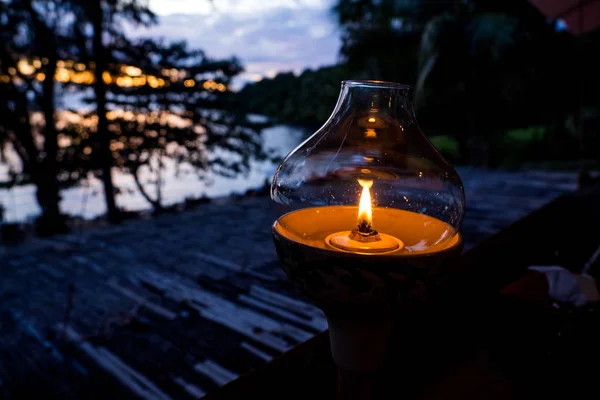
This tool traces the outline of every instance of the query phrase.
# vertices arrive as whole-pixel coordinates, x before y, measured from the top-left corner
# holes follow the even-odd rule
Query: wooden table
[[[544,280],[527,270],[529,265],[559,265],[578,272],[600,244],[600,187],[595,187],[561,197],[466,252],[461,261],[466,273],[451,289],[421,304],[416,304],[398,316],[385,367],[375,376],[342,376],[356,385],[349,398],[367,398],[359,391],[372,380],[376,398],[459,399],[573,398],[579,393],[588,390],[598,394],[595,384],[600,376],[597,360],[600,355],[600,329],[594,306],[574,311],[564,305],[558,308],[547,295]],[[211,394],[205,399],[333,399],[336,395],[337,370],[330,357],[327,331],[258,369],[241,377]],[[596,264],[590,272],[598,277],[599,268]]]

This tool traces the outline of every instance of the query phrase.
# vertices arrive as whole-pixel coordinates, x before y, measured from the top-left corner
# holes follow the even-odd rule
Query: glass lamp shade
[[[456,236],[462,223],[465,210],[465,197],[462,183],[456,171],[442,156],[419,128],[412,105],[410,86],[380,81],[343,81],[339,98],[331,116],[320,129],[285,157],[279,166],[272,181],[271,194],[272,200],[277,203],[281,215],[277,222],[291,235],[310,241],[312,236],[315,246],[321,246],[323,232],[319,232],[329,216],[306,214],[302,223],[288,223],[285,213],[306,208],[326,209],[330,206],[338,206],[334,226],[327,228],[329,234],[338,230],[351,231],[356,229],[358,208],[364,188],[359,181],[370,182],[373,229],[381,233],[391,232],[404,244],[404,253],[423,253],[442,248]]]

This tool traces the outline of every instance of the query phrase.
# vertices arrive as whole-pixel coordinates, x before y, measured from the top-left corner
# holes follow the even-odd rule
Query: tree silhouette
[[[234,106],[233,93],[228,89],[232,78],[243,70],[237,59],[211,60],[203,52],[188,50],[184,43],[168,44],[150,40],[130,41],[123,33],[125,23],[152,23],[153,16],[142,1],[96,0],[58,0],[43,2],[28,0],[0,1],[0,155],[8,145],[18,154],[22,165],[20,182],[33,182],[37,188],[37,198],[42,210],[40,222],[42,234],[63,231],[66,225],[59,209],[59,189],[87,177],[90,172],[104,179],[108,210],[112,221],[118,218],[110,172],[113,167],[131,174],[143,196],[159,211],[162,207],[162,175],[168,163],[179,173],[191,172],[203,179],[216,175],[234,176],[248,172],[252,158],[265,159],[260,134],[263,123],[253,122]],[[92,109],[67,101],[67,111],[63,107],[57,112],[58,93],[80,89]],[[149,184],[146,180],[150,175],[154,181]]]
[[[155,22],[155,16],[149,9],[146,1],[134,0],[72,0],[75,12],[80,22],[84,21],[92,27],[91,46],[83,40],[82,52],[88,49],[92,50],[84,56],[94,63],[94,90],[96,107],[97,123],[96,138],[100,155],[101,175],[109,221],[116,222],[120,219],[115,199],[115,191],[111,171],[114,164],[110,147],[110,135],[108,131],[107,110],[107,87],[102,76],[107,72],[109,63],[114,61],[113,49],[115,44],[125,41],[123,33],[123,21],[147,25]],[[85,28],[78,30],[84,36]],[[107,36],[109,43],[104,43]]]
[[[365,79],[389,80],[409,84],[415,84],[417,73],[417,57],[420,38],[427,21],[432,17],[452,8],[455,0],[337,0],[332,8],[342,32],[342,44],[340,55],[351,71]]]
[[[0,69],[0,73],[9,79],[1,82],[3,95],[0,101],[0,111],[3,137],[10,140],[23,165],[23,171],[36,186],[36,198],[43,212],[37,223],[41,235],[64,231],[66,227],[64,219],[59,210],[58,156],[59,152],[57,139],[55,94],[56,88],[54,76],[59,58],[65,53],[68,42],[68,31],[60,22],[68,10],[62,1],[41,3],[25,0],[13,0],[1,4],[0,13],[2,43]],[[31,125],[31,113],[37,110],[41,110],[44,123],[39,127]],[[41,60],[36,67],[22,66],[22,57],[40,56]]]
[[[343,43],[341,55],[351,69],[370,79],[392,80],[415,85],[417,114],[428,135],[449,135],[457,140],[461,162],[470,161],[476,164],[493,164],[490,153],[502,139],[507,129],[521,128],[533,125],[563,123],[575,97],[571,85],[552,86],[547,83],[558,78],[568,82],[575,73],[574,66],[573,39],[567,32],[558,32],[529,1],[517,0],[337,0],[334,10],[341,28]]]
[[[280,123],[302,126],[313,132],[321,126],[329,117],[335,105],[340,89],[340,82],[345,79],[351,79],[354,75],[344,66],[322,67],[316,71],[306,70],[297,77],[291,72],[280,73],[270,79],[266,78],[259,82],[246,85],[235,97],[235,108],[268,116]]]
[[[162,209],[162,187],[165,173],[172,172],[179,174],[191,173],[206,181],[213,174],[230,177],[248,172],[251,159],[264,159],[267,155],[263,152],[260,132],[265,124],[252,121],[243,113],[232,107],[233,94],[227,89],[233,77],[243,70],[237,59],[223,60],[211,60],[202,51],[188,50],[185,43],[166,44],[146,39],[138,42],[122,41],[119,48],[115,47],[115,53],[119,54],[122,67],[113,71],[116,82],[135,80],[139,84],[107,85],[107,127],[110,142],[109,147],[115,167],[132,176],[139,191],[157,212]],[[80,146],[90,146],[89,142],[82,141]],[[123,66],[135,62],[137,67]]]
[[[574,92],[567,86],[555,87],[547,82],[560,77],[567,79],[573,72],[569,54],[572,46],[563,33],[558,32],[531,6],[509,8],[508,3],[482,2],[458,2],[454,9],[432,18],[426,25],[420,47],[419,62],[419,73],[416,89],[417,110],[422,119],[424,127],[430,134],[452,135],[457,141],[461,158],[477,165],[495,164],[491,158],[494,144],[502,138],[506,130],[564,121],[570,108]]]

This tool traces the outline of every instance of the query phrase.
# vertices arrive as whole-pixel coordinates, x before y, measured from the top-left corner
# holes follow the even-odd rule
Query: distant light
[[[56,69],[55,78],[55,79],[61,83],[65,83],[70,81],[70,76],[69,72],[64,68],[60,67]]]
[[[368,122],[371,123],[375,123],[376,121],[377,120],[373,117],[369,117],[371,118],[368,118]]]
[[[82,75],[83,74],[78,74],[76,73],[71,75],[70,79],[73,83],[80,84],[84,83],[84,79]]]
[[[203,88],[207,90],[217,90],[223,92],[227,90],[227,89],[226,85],[210,80],[203,82]]]
[[[554,26],[556,31],[564,31],[568,30],[568,26],[566,22],[562,19],[557,19],[555,22],[555,26]]]
[[[60,135],[59,134],[58,141],[58,146],[61,148],[65,148],[71,145],[72,144],[72,140],[68,136]]]
[[[116,79],[116,83],[118,86],[125,87],[129,87],[133,86],[133,80],[132,78],[128,76],[123,76],[125,77],[119,77]]]
[[[112,78],[109,72],[105,71],[102,74],[102,80],[103,80],[105,84],[111,84],[112,80]]]
[[[92,72],[88,71],[85,71],[78,74],[82,77],[83,83],[88,84],[88,85],[93,83],[95,82],[95,78]]]
[[[145,85],[145,77],[135,77],[133,78],[132,79],[132,85],[135,87],[137,87]]]
[[[102,80],[107,84],[116,84],[123,87],[137,87],[148,85],[153,88],[169,86],[171,82],[183,81],[186,87],[194,87],[197,82],[193,79],[185,79],[187,73],[183,70],[178,70],[174,68],[162,70],[171,79],[167,80],[151,75],[144,75],[141,69],[132,65],[123,65],[118,68],[122,76],[114,76],[108,71],[102,72]],[[64,83],[72,83],[80,85],[92,85],[95,81],[95,76],[93,72],[95,68],[95,63],[91,62],[89,64],[81,63],[76,63],[72,60],[57,60],[54,78],[57,82]],[[32,77],[40,82],[45,80],[47,76],[42,72],[38,72],[41,67],[50,61],[46,58],[40,59],[20,59],[15,67],[7,67],[8,75],[0,75],[0,82],[9,83],[12,81],[17,84],[23,81],[18,76],[18,74]],[[227,86],[223,84],[218,84],[213,81],[209,81],[211,90],[227,91]]]
[[[132,77],[140,76],[142,74],[142,70],[140,68],[133,66],[128,65],[126,66],[121,67],[121,70],[123,73]]]
[[[187,79],[189,80],[185,80],[184,83],[185,87],[194,87],[195,85],[195,81],[191,79]]]
[[[125,146],[124,145],[122,142],[112,142],[110,145],[110,150],[112,151],[116,151],[124,149]]]

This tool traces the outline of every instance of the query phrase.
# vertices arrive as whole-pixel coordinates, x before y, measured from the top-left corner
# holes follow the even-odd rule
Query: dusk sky
[[[213,0],[212,4],[209,0],[150,0],[150,8],[159,15],[159,25],[146,29],[137,29],[132,33],[145,36],[162,37],[171,40],[186,39],[191,47],[205,50],[208,56],[218,58],[236,56],[242,60],[246,70],[238,83],[255,80],[284,71],[300,72],[305,69],[334,64],[337,60],[340,46],[339,32],[335,23],[335,18],[330,11],[333,0]]]

